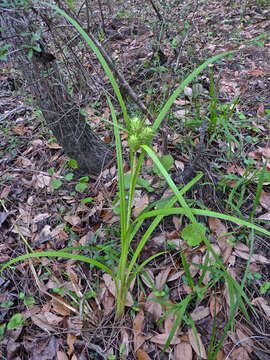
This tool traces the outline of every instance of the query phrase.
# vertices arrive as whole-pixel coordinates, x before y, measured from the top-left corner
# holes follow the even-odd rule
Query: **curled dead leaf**
[[[197,331],[196,338],[193,332],[192,328],[189,328],[188,331],[188,337],[191,345],[193,349],[199,357],[204,358],[202,359],[207,359],[206,351],[201,339],[201,336]]]
[[[140,310],[133,320],[133,327],[134,345],[134,351],[136,352],[142,345],[145,341],[146,337],[142,334],[144,319],[144,314],[143,310]]]

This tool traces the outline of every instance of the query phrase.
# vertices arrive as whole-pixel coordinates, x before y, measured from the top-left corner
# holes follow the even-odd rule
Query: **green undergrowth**
[[[198,183],[204,174],[199,173],[184,186],[177,186],[169,175],[167,161],[162,160],[153,149],[152,140],[157,133],[162,122],[169,112],[174,102],[188,85],[195,81],[196,77],[212,63],[228,55],[232,55],[235,51],[224,52],[208,59],[187,76],[175,90],[160,110],[153,124],[147,126],[144,119],[138,116],[130,117],[116,81],[108,65],[96,46],[82,28],[68,15],[62,10],[50,4],[42,3],[61,14],[72,24],[85,40],[95,54],[107,75],[115,92],[122,114],[118,116],[110,98],[106,96],[111,114],[111,126],[114,132],[116,153],[117,157],[120,228],[118,243],[118,250],[111,251],[111,262],[101,256],[96,256],[92,253],[99,249],[104,255],[116,245],[108,244],[97,250],[97,245],[85,247],[81,246],[67,248],[57,251],[53,250],[49,251],[34,252],[25,238],[20,235],[28,249],[29,253],[17,257],[9,261],[2,267],[2,271],[8,268],[13,269],[13,264],[22,260],[41,257],[62,258],[72,259],[78,262],[83,262],[97,268],[111,276],[115,284],[116,290],[116,321],[124,316],[127,297],[132,282],[142,274],[147,264],[164,253],[156,253],[140,263],[139,258],[145,245],[165,217],[173,215],[186,218],[180,235],[190,248],[203,243],[207,249],[204,263],[199,266],[201,271],[199,278],[195,281],[190,273],[189,262],[180,246],[180,255],[190,293],[177,304],[172,304],[163,299],[156,299],[168,309],[160,320],[161,323],[170,314],[174,314],[174,323],[163,351],[170,345],[173,336],[182,321],[191,327],[198,345],[199,344],[196,326],[189,313],[189,307],[198,305],[204,298],[208,290],[214,288],[221,282],[227,285],[230,302],[230,311],[227,324],[220,335],[214,328],[208,352],[208,359],[215,359],[229,330],[233,329],[235,314],[239,308],[246,320],[250,322],[247,307],[256,315],[255,311],[244,290],[246,282],[256,234],[262,234],[266,237],[270,236],[270,232],[253,223],[254,210],[248,221],[238,211],[235,216],[230,215],[190,206],[185,194]],[[252,235],[249,241],[250,250],[249,257],[243,278],[240,284],[233,278],[210,243],[208,226],[196,219],[213,217],[225,220],[240,227],[245,231],[249,231]],[[132,207],[136,186],[143,186],[140,178],[141,170],[146,156],[150,157],[154,164],[156,174],[166,182],[174,194],[159,209],[156,202],[151,204],[134,220],[132,216]],[[238,98],[231,106],[225,108],[218,105],[213,88],[213,77],[212,75],[209,108],[210,116],[208,131],[210,138],[209,144],[223,136],[228,140],[227,157],[232,152],[232,142],[241,146],[238,130],[231,120]],[[124,172],[123,152],[120,134],[123,129],[128,135],[128,144],[130,171],[128,178]],[[239,188],[244,189],[245,182],[241,182],[228,198],[228,211],[235,208],[233,201]],[[257,174],[258,180],[253,210],[256,206],[262,189],[262,175]],[[79,180],[75,187],[75,191],[83,193],[87,186],[88,179],[84,177]],[[140,232],[140,240],[135,250],[131,252],[131,242]],[[62,181],[56,178],[53,184],[55,191],[62,186]],[[211,280],[206,286],[203,282],[208,271],[212,274]],[[149,221],[147,228],[141,235],[145,221]],[[51,176],[55,175],[52,168]],[[86,249],[89,255],[84,255]],[[208,264],[211,257],[211,265]]]

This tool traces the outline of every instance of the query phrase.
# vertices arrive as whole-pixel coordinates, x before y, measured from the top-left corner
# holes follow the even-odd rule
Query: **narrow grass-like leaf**
[[[127,284],[127,288],[129,288],[131,284],[134,279],[143,268],[151,261],[157,257],[163,254],[164,254],[164,252],[160,252],[158,253],[153,255],[144,261],[143,263],[136,267],[136,268],[133,272],[133,273],[128,280]]]
[[[0,272],[1,272],[6,268],[17,262],[25,259],[42,257],[50,257],[67,258],[71,259],[88,263],[97,267],[101,269],[107,273],[115,279],[115,276],[111,270],[105,265],[93,259],[91,259],[85,256],[76,254],[68,253],[61,251],[44,251],[42,252],[32,253],[19,256],[9,261],[5,264],[2,267]]]
[[[187,278],[188,284],[191,290],[193,291],[194,289],[194,283],[189,269],[188,264],[187,262],[182,248],[180,246],[180,254],[182,262],[183,267]]]
[[[163,176],[166,181],[174,193],[174,194],[181,205],[185,210],[185,215],[189,218],[192,223],[196,223],[196,220],[194,216],[189,207],[185,201],[182,195],[180,195],[179,191],[175,184],[166,170],[152,149],[147,145],[143,145],[142,147],[148,154],[154,162]]]
[[[221,347],[226,337],[228,331],[231,326],[236,312],[240,301],[242,300],[242,295],[244,292],[243,290],[246,282],[250,264],[251,262],[251,257],[253,252],[254,242],[254,230],[252,230],[252,236],[249,255],[246,268],[245,271],[241,284],[237,293],[237,298],[231,309],[230,316],[230,317],[227,324],[226,325],[218,344],[215,350],[211,355],[211,359],[216,359],[217,354]]]
[[[257,185],[255,198],[254,200],[252,209],[249,217],[249,221],[252,221],[256,210],[259,203],[260,198],[264,181],[267,164],[269,159],[267,158],[264,163],[264,165],[262,171],[260,171],[259,176],[258,184]]]
[[[212,57],[208,59],[191,73],[187,77],[178,87],[173,93],[167,101],[166,103],[160,112],[153,126],[154,131],[156,131],[159,127],[164,118],[174,102],[187,85],[206,68],[212,63],[216,61],[221,58],[231,54],[237,51],[238,50],[232,50],[234,51],[229,51],[221,53]]]
[[[187,297],[178,304],[177,305],[177,310],[175,311],[176,317],[170,332],[163,349],[162,352],[163,353],[166,351],[170,344],[175,333],[183,318],[183,317],[185,314],[187,307],[193,298],[195,296],[192,294],[188,294]]]
[[[253,229],[266,235],[270,237],[270,233],[269,231],[250,222],[231,216],[208,210],[204,210],[195,208],[190,209],[194,215],[200,215],[210,217],[214,217],[230,221],[238,225],[240,225]],[[154,217],[162,215],[163,216],[178,214],[185,215],[187,211],[183,208],[165,208],[165,209],[149,211],[149,212],[139,216],[134,222],[142,221],[141,220],[141,216],[145,219],[150,217]]]

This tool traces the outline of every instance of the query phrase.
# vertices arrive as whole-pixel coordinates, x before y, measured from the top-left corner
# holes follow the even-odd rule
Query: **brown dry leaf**
[[[174,231],[168,232],[166,234],[166,238],[170,240],[173,239],[178,239],[180,236],[179,232],[176,230],[172,230]]]
[[[102,222],[108,222],[114,215],[114,214],[113,210],[104,210],[103,214],[102,215]]]
[[[134,345],[134,350],[135,352],[141,347],[144,342],[146,338],[142,333],[144,320],[144,314],[143,310],[140,310],[133,320],[133,327]]]
[[[0,212],[0,229],[1,227],[9,215],[10,215],[9,212]]]
[[[258,297],[258,298],[253,299],[251,303],[256,306],[261,306],[261,307],[264,311],[268,318],[270,318],[270,306],[268,304],[267,300],[262,297]]]
[[[178,231],[178,233],[181,229],[181,222],[179,216],[174,215],[173,218],[173,223],[175,227],[176,231]]]
[[[70,261],[69,259],[65,266],[67,274],[68,274],[72,282],[75,283],[75,284],[72,285],[75,286],[76,283],[76,287],[77,289],[78,285],[78,278],[77,274],[74,270],[73,268],[74,266],[74,262],[71,258]]]
[[[265,192],[264,190],[261,190],[261,193],[259,201],[260,203],[265,209],[270,210],[270,194]]]
[[[270,147],[266,148],[258,147],[258,151],[262,153],[262,155],[266,158],[270,158]]]
[[[257,218],[257,219],[262,220],[270,220],[270,212],[266,212],[268,213],[263,214],[258,217]]]
[[[64,215],[64,220],[73,226],[78,226],[81,222],[81,220],[79,216],[73,215],[72,216],[66,215],[65,217]]]
[[[5,186],[1,192],[0,197],[0,199],[3,199],[7,197],[11,189],[11,186]]]
[[[144,307],[145,311],[146,311],[152,315],[154,321],[157,322],[161,317],[162,312],[162,308],[160,304],[151,300],[152,299],[157,299],[157,298],[152,291],[149,295]]]
[[[122,355],[125,360],[129,353],[129,342],[130,344],[128,333],[125,329],[122,328],[121,331],[121,345],[123,348],[123,350]],[[124,343],[124,347],[123,345]]]
[[[185,272],[184,270],[180,270],[182,271],[177,271],[171,274],[168,279],[167,281],[169,282],[174,281],[180,278]]]
[[[23,319],[28,319],[29,317],[32,318],[35,314],[39,314],[41,312],[41,308],[37,305],[33,305],[35,306],[30,307],[27,311],[23,313]]]
[[[259,151],[256,150],[248,153],[248,158],[251,158],[257,160],[261,159],[262,155]]]
[[[48,311],[45,311],[44,313],[44,317],[47,321],[48,323],[52,325],[56,325],[57,324],[63,320],[63,317],[58,316]]]
[[[164,334],[159,334],[154,336],[150,339],[151,341],[152,342],[161,345],[165,345],[167,341],[169,334],[170,333],[162,333]],[[175,336],[174,335],[170,343],[171,345],[175,345],[180,343],[181,341],[179,337]]]
[[[253,349],[253,343],[252,339],[245,334],[239,329],[236,330],[236,331],[238,338],[241,343],[241,346],[245,348],[249,354],[250,353],[251,353]]]
[[[237,95],[238,91],[237,90],[237,83],[234,81],[228,80],[230,79],[225,79],[225,75],[222,75],[221,78],[219,85],[219,87],[220,91],[226,94],[233,96],[233,97]]]
[[[76,336],[80,336],[81,335],[84,324],[85,323],[81,320],[80,316],[75,316],[73,317],[68,317],[67,320],[67,326],[68,330],[73,332]]]
[[[151,290],[152,288],[152,286],[148,279],[148,277],[151,281],[151,282],[155,284],[153,272],[149,269],[146,269],[145,271],[147,275],[147,278],[146,276],[142,274],[141,277],[141,278],[145,285],[147,285]]]
[[[19,124],[17,125],[12,128],[11,129],[12,132],[17,135],[24,135],[27,131],[29,129],[22,124]]]
[[[43,189],[45,187],[49,187],[51,179],[51,178],[52,177],[41,174],[38,174],[33,176],[33,184],[34,184],[36,189],[40,188]]]
[[[200,270],[199,266],[198,266],[191,264],[189,266],[190,273],[193,279],[196,275]],[[191,263],[192,263],[196,264],[201,265],[202,258],[201,254],[197,253],[192,256]]]
[[[184,169],[184,163],[182,161],[176,160],[175,161],[175,165],[176,169],[183,171]]]
[[[68,360],[68,356],[63,352],[61,351],[57,351],[57,360]]]
[[[149,202],[148,194],[147,193],[142,196],[141,195],[141,190],[135,190],[133,206],[134,206],[133,213],[134,218],[138,217],[141,212],[148,206]]]
[[[230,256],[232,251],[232,247],[228,242],[228,236],[225,237],[221,235],[223,235],[227,233],[228,232],[225,226],[221,221],[220,219],[212,217],[209,217],[209,225],[210,229],[215,236],[217,237],[218,243],[221,249],[224,263],[226,264]]]
[[[159,247],[164,246],[164,245],[166,241],[166,237],[164,233],[162,233],[152,238],[151,239],[151,243],[153,243],[153,245],[157,245]]]
[[[165,318],[164,325],[164,329],[165,333],[169,334],[172,328],[175,321],[175,315],[172,313],[171,313]],[[180,329],[181,323],[177,328],[175,332],[176,336],[177,335]],[[171,302],[170,300],[169,302]]]
[[[49,143],[46,143],[46,146],[50,149],[56,149],[54,150],[62,149],[62,146],[57,143],[53,142]]]
[[[177,120],[181,120],[185,119],[187,113],[186,109],[180,109],[176,111],[175,111],[173,115],[174,115],[174,116]]]
[[[222,352],[224,351],[220,349],[217,355],[216,360],[225,360],[226,358],[226,356],[224,352]]]
[[[103,306],[104,310],[104,315],[107,315],[111,313],[111,312],[114,308],[115,301],[115,297],[112,295],[111,294],[108,289],[106,289],[101,302]]]
[[[53,332],[54,330],[54,328],[50,325],[48,323],[45,318],[43,314],[35,314],[37,315],[33,315],[31,319],[34,324],[43,330],[47,330]]]
[[[70,333],[69,332],[67,336],[68,352],[69,357],[72,353],[74,348],[74,346],[73,346],[77,339],[77,338],[74,334]]]
[[[249,249],[250,250],[248,246],[245,244],[237,240],[234,247],[235,249],[241,251],[249,253]]]
[[[193,320],[193,321],[197,321],[202,319],[206,317],[210,314],[210,311],[208,307],[198,306],[191,314],[191,316]]]
[[[222,302],[220,297],[218,296],[214,297],[213,295],[210,300],[210,304],[209,309],[210,307],[210,312],[213,318],[219,313],[222,307]]]
[[[15,160],[15,163],[18,167],[31,168],[31,166],[33,163],[32,161],[25,157],[21,157],[23,156],[19,157]]]
[[[37,215],[33,218],[33,222],[36,223],[42,222],[47,219],[50,215],[49,213],[45,213],[41,214],[41,213]]]
[[[166,283],[167,280],[171,269],[172,268],[168,267],[167,268],[160,271],[156,277],[155,286],[156,284],[157,291],[161,291]]]
[[[250,360],[250,358],[248,352],[242,347],[240,347],[236,349],[230,354],[230,360]]]
[[[252,75],[257,77],[261,75],[265,75],[267,74],[263,71],[259,69],[252,69],[248,70],[248,73]]]
[[[51,300],[52,306],[54,311],[59,314],[63,316],[66,316],[70,315],[71,311],[68,307],[64,306],[64,305],[61,300],[61,302],[61,303],[55,299],[56,298],[60,298],[58,299],[62,300],[60,297],[60,296],[55,295],[55,297],[54,299]]]
[[[201,335],[197,332],[197,336],[196,338],[191,327],[188,330],[188,337],[191,345],[193,349],[196,353],[199,356],[204,359],[207,359],[206,351],[201,339]],[[198,340],[198,344],[197,346],[197,342]]]
[[[64,240],[69,239],[69,235],[63,230],[61,228],[58,232],[58,235],[60,240]],[[52,237],[54,237],[53,234]]]
[[[183,341],[175,347],[174,354],[174,360],[192,360],[192,349],[191,345],[187,342]]]
[[[32,237],[32,233],[27,227],[19,225],[17,225],[16,228],[13,228],[12,231],[14,233],[22,234],[23,236],[31,238]]]
[[[264,115],[264,110],[265,112],[264,108],[264,104],[262,103],[261,103],[257,110],[257,114],[259,117],[263,117]]]
[[[183,106],[187,103],[186,100],[182,99],[179,97],[174,101],[174,104],[179,106]]]
[[[265,257],[261,255],[257,254],[253,254],[251,257],[251,263],[256,262],[254,263],[266,264],[270,264],[270,260],[269,260]],[[237,256],[245,260],[248,260],[249,256],[249,254],[245,252],[237,250],[236,249],[233,253],[233,255]]]
[[[140,349],[136,352],[137,360],[151,360],[151,359],[148,355],[143,349]]]
[[[132,307],[134,305],[134,301],[132,296],[130,292],[127,292],[125,306],[130,307]]]

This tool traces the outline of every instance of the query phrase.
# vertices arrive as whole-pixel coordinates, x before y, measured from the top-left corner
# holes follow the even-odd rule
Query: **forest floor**
[[[168,37],[164,36],[160,43],[159,56],[155,58],[149,49],[155,29],[142,23],[132,24],[123,16],[105,22],[108,39],[106,46],[129,83],[155,117],[172,92],[182,79],[209,57],[215,54],[240,47],[239,51],[216,62],[211,68],[204,71],[180,95],[162,127],[162,134],[154,138],[153,147],[160,156],[171,155],[173,160],[168,170],[173,178],[186,169],[192,167],[189,181],[201,170],[205,176],[184,195],[190,207],[207,209],[250,221],[270,232],[270,163],[270,102],[270,38],[248,42],[264,33],[270,33],[270,9],[267,1],[211,1],[200,4],[191,2],[183,20],[174,22]],[[206,253],[205,243],[191,248],[181,238],[182,219],[175,215],[164,219],[146,244],[139,258],[139,263],[161,250],[164,254],[149,263],[130,288],[123,319],[115,321],[115,293],[111,277],[88,264],[69,259],[39,258],[17,262],[0,274],[0,359],[66,360],[105,359],[171,360],[210,358],[209,350],[221,336],[227,323],[232,302],[227,284],[213,260],[209,264],[206,280],[197,289],[197,300],[190,303],[166,351],[162,350],[175,323],[173,313],[160,320],[171,305],[177,305],[191,293],[180,254],[181,247],[196,285],[202,272]],[[30,94],[14,88],[14,73],[9,63],[5,63],[0,75],[0,261],[2,265],[15,257],[30,251],[59,250],[69,246],[88,246],[85,254],[113,268],[119,259],[119,213],[116,160],[97,177],[77,179],[71,175],[74,170],[58,144],[46,128]],[[270,359],[270,253],[269,238],[263,234],[215,217],[198,219],[208,227],[207,237],[229,273],[240,285],[249,259],[250,263],[244,290],[246,297],[235,315],[233,324],[216,356],[218,360],[231,359]],[[145,180],[136,191],[132,215],[135,219],[143,209],[153,202],[171,195],[169,189],[163,192],[164,182],[148,158],[140,176]],[[106,143],[114,146],[113,128],[101,119],[110,119],[109,109],[105,102],[97,104],[94,100],[85,110],[95,130]],[[127,133],[122,132],[121,138],[126,160],[128,156]],[[129,113],[138,114],[139,110],[126,95]],[[212,121],[212,128],[202,135],[204,120]],[[139,236],[130,244],[134,251],[140,241]],[[215,96],[210,93],[213,82]],[[123,165],[128,172],[128,160]],[[142,234],[150,223],[141,228]]]

